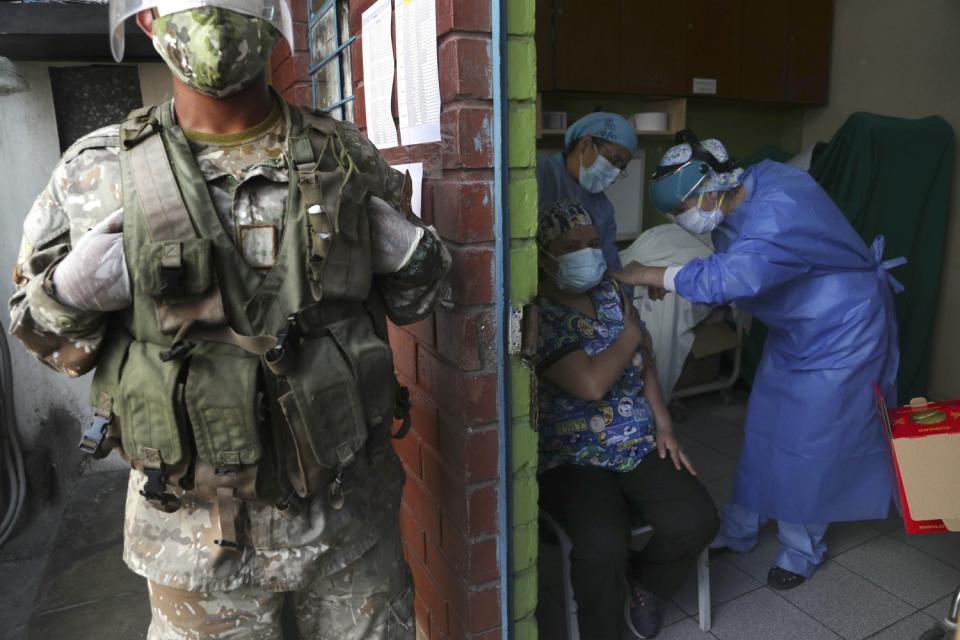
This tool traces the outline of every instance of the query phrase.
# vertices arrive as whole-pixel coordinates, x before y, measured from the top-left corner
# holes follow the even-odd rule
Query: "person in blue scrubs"
[[[877,383],[890,406],[895,404],[895,382],[899,359],[892,291],[903,289],[886,271],[905,260],[883,261],[883,236],[867,247],[826,193],[806,171],[766,160],[744,171],[732,165],[720,141],[704,140],[702,144],[687,131],[677,138],[686,141],[668,150],[651,182],[650,193],[656,207],[693,234],[712,233],[715,254],[680,267],[656,268],[632,263],[614,278],[636,286],[664,287],[693,302],[714,305],[731,303],[762,321],[770,329],[748,405],[744,446],[739,459],[732,502],[723,513],[721,529],[712,547],[746,553],[757,543],[760,527],[768,518],[778,520],[780,548],[767,579],[772,588],[788,589],[803,583],[823,560],[826,549],[824,538],[829,522],[883,518],[888,515],[894,491],[890,454],[878,419],[872,386]]]
[[[601,246],[607,266],[617,272],[622,266],[615,242],[616,226],[613,205],[604,192],[622,175],[636,151],[637,137],[634,128],[620,115],[604,112],[594,112],[574,122],[566,131],[563,151],[552,154],[539,154],[537,161],[537,175],[539,207],[541,211],[562,200],[574,200],[590,212],[599,233]]]

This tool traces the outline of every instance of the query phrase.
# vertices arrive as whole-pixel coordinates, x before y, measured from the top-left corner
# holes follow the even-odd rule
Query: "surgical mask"
[[[590,193],[595,194],[601,193],[611,186],[620,174],[620,170],[617,168],[598,151],[595,144],[594,149],[597,154],[595,162],[589,167],[584,167],[582,163],[582,153],[579,174],[579,183],[584,189]]]
[[[248,85],[264,71],[279,33],[265,20],[224,9],[212,7],[203,7],[156,17],[153,22],[153,45],[177,78],[200,93],[219,99],[232,95]]]
[[[698,199],[697,206],[688,209],[675,217],[676,223],[686,230],[694,234],[703,234],[711,232],[721,225],[724,219],[725,215],[721,208],[726,192],[722,192],[716,206],[713,210],[703,210],[701,207],[703,198],[705,194],[701,194]]]
[[[588,247],[556,257],[551,254],[544,252],[558,263],[558,272],[555,278],[559,288],[580,293],[590,290],[600,283],[606,271],[607,267],[602,250]]]

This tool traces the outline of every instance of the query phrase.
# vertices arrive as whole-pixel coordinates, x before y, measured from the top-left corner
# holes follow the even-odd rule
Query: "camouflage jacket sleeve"
[[[407,324],[418,320],[429,314],[437,301],[447,297],[447,277],[451,264],[450,255],[433,227],[428,227],[408,263],[395,273],[379,277],[379,287],[385,301],[389,317],[395,324]]]
[[[353,157],[368,174],[378,176],[380,197],[406,214],[409,219],[419,226],[427,227],[408,264],[395,273],[378,277],[377,282],[384,299],[390,319],[397,324],[406,324],[414,322],[428,315],[437,301],[447,296],[447,277],[451,264],[450,255],[436,231],[414,216],[410,208],[410,185],[405,176],[390,166],[366,137],[346,122],[343,127],[344,141]]]
[[[31,353],[53,369],[71,376],[80,376],[95,365],[96,355],[104,334],[104,314],[78,310],[60,303],[52,291],[51,275],[54,268],[83,233],[122,205],[119,159],[117,153],[118,127],[114,126],[96,131],[82,138],[69,149],[56,167],[46,188],[35,201],[24,222],[23,235],[14,275],[15,291],[10,301],[11,325],[10,333],[18,338]]]

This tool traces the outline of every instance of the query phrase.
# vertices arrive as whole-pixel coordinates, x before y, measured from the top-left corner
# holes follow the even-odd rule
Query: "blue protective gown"
[[[890,277],[881,263],[882,237],[869,250],[822,188],[804,171],[766,160],[748,171],[743,182],[748,195],[714,233],[715,255],[688,262],[675,278],[677,293],[694,302],[716,305],[731,302],[761,320],[770,329],[748,406],[745,442],[738,464],[733,499],[736,504],[762,516],[793,523],[818,523],[887,517],[893,494],[891,459],[874,402],[872,384],[877,381],[889,404],[895,401],[895,381],[899,358]]]
[[[538,188],[538,207],[543,208],[551,205],[560,200],[572,199],[578,202],[590,213],[599,234],[602,250],[609,271],[622,271],[622,266],[615,242],[616,236],[616,225],[614,208],[611,202],[604,193],[593,194],[585,190],[567,171],[562,153],[538,155],[536,172]]]

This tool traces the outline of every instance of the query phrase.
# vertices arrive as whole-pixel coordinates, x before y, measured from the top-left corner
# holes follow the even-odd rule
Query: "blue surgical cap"
[[[617,114],[602,112],[594,112],[577,120],[567,130],[565,136],[565,146],[568,150],[583,136],[588,135],[621,145],[629,150],[631,156],[635,153],[637,146],[637,137],[634,129],[625,118]]]

